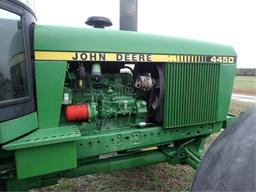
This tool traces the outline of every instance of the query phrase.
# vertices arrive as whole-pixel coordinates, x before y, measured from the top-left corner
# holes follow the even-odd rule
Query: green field
[[[235,80],[234,87],[234,88],[233,92],[236,93],[248,95],[252,95],[256,96],[256,77],[254,76],[237,76]]]
[[[191,167],[184,165],[172,166],[167,163],[160,163],[160,164],[148,166],[133,169],[111,172],[113,173],[104,173],[89,175],[73,179],[61,179],[57,185],[44,188],[31,190],[32,191],[107,191],[105,192],[112,191],[183,191],[190,186],[195,172]],[[256,77],[237,77],[235,82],[234,93],[255,95],[255,89]],[[230,113],[238,115],[242,111],[254,106],[255,107],[252,103],[248,103],[235,101],[232,101],[230,107]],[[218,133],[210,136],[207,141],[206,148],[211,144],[218,135]]]

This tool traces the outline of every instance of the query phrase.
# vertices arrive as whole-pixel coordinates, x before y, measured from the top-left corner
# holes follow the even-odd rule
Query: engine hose
[[[134,72],[132,68],[128,66],[124,66],[123,69],[125,69],[126,68],[130,70],[133,75]]]

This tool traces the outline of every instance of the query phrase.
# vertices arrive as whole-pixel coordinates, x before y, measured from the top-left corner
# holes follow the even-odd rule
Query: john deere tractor
[[[166,161],[172,164],[188,164],[197,169],[202,156],[205,139],[211,134],[219,131],[229,123],[232,117],[227,115],[236,68],[236,54],[233,48],[228,46],[192,40],[120,30],[109,30],[104,28],[113,24],[106,17],[90,17],[86,22],[92,28],[65,27],[57,26],[37,25],[35,16],[32,10],[21,2],[14,0],[0,0],[0,7],[0,189],[18,191],[55,184],[60,178],[71,178],[94,173],[111,171],[147,165]]]

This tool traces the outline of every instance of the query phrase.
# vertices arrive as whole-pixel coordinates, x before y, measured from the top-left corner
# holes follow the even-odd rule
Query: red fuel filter
[[[89,108],[87,104],[79,104],[77,105],[70,105],[66,107],[66,119],[69,121],[88,121],[89,117]]]

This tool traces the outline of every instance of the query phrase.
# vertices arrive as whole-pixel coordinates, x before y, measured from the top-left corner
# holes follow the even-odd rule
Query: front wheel
[[[236,121],[223,131],[210,147],[203,158],[195,176],[192,184],[191,191],[256,191],[256,121],[256,109],[250,109],[241,115]]]

